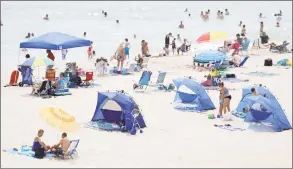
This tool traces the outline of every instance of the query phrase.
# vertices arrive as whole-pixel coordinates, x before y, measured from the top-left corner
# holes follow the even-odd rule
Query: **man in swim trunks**
[[[172,33],[170,33],[166,35],[165,40],[165,48],[167,48],[168,50],[170,43],[170,37],[172,37]]]
[[[129,53],[130,43],[129,43],[127,38],[126,38],[124,43],[125,57],[127,57],[129,60]]]
[[[57,156],[62,155],[64,155],[70,146],[70,142],[67,138],[67,133],[63,133],[62,136],[62,137],[58,144],[55,145],[51,147],[52,154],[53,153],[57,155]]]

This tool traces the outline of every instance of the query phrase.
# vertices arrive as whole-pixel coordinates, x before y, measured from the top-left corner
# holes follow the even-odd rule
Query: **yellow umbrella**
[[[79,128],[79,126],[76,121],[75,118],[61,109],[60,108],[46,107],[47,108],[42,108],[40,114],[43,119],[51,126],[63,132],[74,132],[78,130]]]

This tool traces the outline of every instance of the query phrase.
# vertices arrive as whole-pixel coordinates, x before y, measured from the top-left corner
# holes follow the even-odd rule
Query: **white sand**
[[[216,128],[213,124],[223,124],[222,119],[209,120],[206,114],[183,112],[173,109],[172,103],[175,92],[157,92],[150,88],[144,94],[133,92],[132,87],[133,83],[138,81],[141,73],[137,73],[132,76],[118,76],[99,78],[95,79],[102,87],[71,89],[73,95],[49,99],[43,99],[29,96],[31,88],[22,88],[16,87],[2,88],[1,127],[1,148],[6,149],[23,145],[31,145],[38,129],[42,127],[45,131],[43,140],[50,144],[54,144],[61,134],[44,123],[38,114],[41,107],[50,105],[59,107],[75,116],[80,124],[90,121],[94,113],[97,99],[97,92],[109,89],[123,89],[134,97],[143,111],[148,128],[144,129],[144,133],[133,136],[123,133],[98,131],[85,128],[81,128],[77,133],[68,135],[72,139],[80,137],[81,141],[78,147],[79,157],[74,160],[61,161],[44,159],[38,160],[27,157],[1,152],[2,166],[7,167],[292,167],[292,131],[286,131],[279,133],[257,132],[250,130],[233,132]],[[250,78],[250,83],[227,83],[227,87],[234,87],[240,90],[232,91],[231,109],[235,109],[241,98],[241,88],[250,84],[257,84],[261,83],[268,87],[279,98],[280,103],[287,113],[288,119],[292,119],[292,88],[292,76],[291,69],[274,68],[263,68],[263,60],[268,57],[272,58],[275,62],[281,58],[290,58],[292,54],[272,54],[265,49],[251,51],[252,55],[244,67],[232,69],[240,78]],[[192,70],[185,66],[191,64],[191,56],[176,56],[168,58],[155,58],[150,60],[149,69],[153,71],[155,75],[158,70],[167,71],[166,83],[179,76],[193,76],[203,81],[205,73]],[[279,73],[281,76],[267,77],[256,77],[241,75],[240,72],[250,72],[255,70]],[[247,124],[235,117],[231,124],[237,127],[247,128]],[[218,91],[209,91],[208,93],[218,108]],[[217,109],[209,112],[217,113]]]

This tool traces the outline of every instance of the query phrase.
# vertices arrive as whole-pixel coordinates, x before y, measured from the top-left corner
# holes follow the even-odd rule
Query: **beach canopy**
[[[40,116],[51,126],[58,129],[62,132],[76,132],[79,128],[79,126],[74,117],[59,108],[49,107],[44,107],[46,108],[42,108],[40,112]]]
[[[32,39],[28,41],[20,43],[20,48],[31,48],[40,49],[59,50],[73,48],[79,47],[90,46],[92,41],[79,38],[67,34],[56,32],[51,32]]]
[[[242,98],[239,104],[236,109],[237,112],[242,112],[246,109],[248,111],[244,121],[247,122],[259,122],[270,127],[274,130],[280,132],[284,130],[287,130],[292,128],[292,127],[287,118],[285,114],[276,97],[271,93],[269,89],[263,86],[259,86],[255,85],[256,86],[250,86],[242,89]],[[251,90],[251,88],[255,88],[259,95],[257,96],[252,95]]]
[[[225,53],[218,51],[205,51],[203,52],[202,52],[194,58],[194,62],[203,63],[216,62],[218,61],[229,60],[229,58]]]
[[[206,90],[198,83],[195,80],[186,78],[178,78],[174,80],[173,81],[173,82],[177,89],[174,101],[174,107],[177,109],[182,110],[186,110],[200,112],[207,110],[211,110],[216,108],[215,107],[212,101],[206,92]]]
[[[202,35],[197,39],[196,43],[200,43],[211,42],[219,40],[224,40],[228,38],[228,34],[224,32],[208,32]]]
[[[132,130],[133,124],[137,125],[137,124],[142,128],[146,127],[143,117],[135,101],[128,95],[124,93],[117,91],[111,91],[107,92],[99,92],[98,95],[97,103],[95,112],[92,121],[96,121],[117,122],[121,122],[125,123],[126,128],[125,129],[129,131]]]

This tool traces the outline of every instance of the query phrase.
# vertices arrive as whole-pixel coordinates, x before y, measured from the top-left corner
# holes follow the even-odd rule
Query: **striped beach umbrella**
[[[22,65],[23,66],[39,67],[40,66],[53,66],[54,64],[54,62],[50,59],[46,57],[42,56],[37,56],[39,57],[33,57],[26,60]]]
[[[224,40],[228,38],[229,37],[227,33],[223,32],[209,32],[207,33],[206,33],[202,35],[197,39],[196,43],[202,43],[215,41],[220,40]]]

